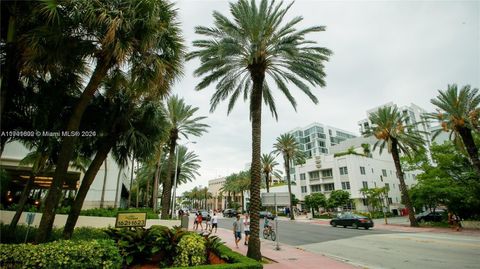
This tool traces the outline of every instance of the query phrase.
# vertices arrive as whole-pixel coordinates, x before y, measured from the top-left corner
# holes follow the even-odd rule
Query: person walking
[[[197,223],[198,217],[198,213],[195,213],[194,222],[193,226],[195,231],[198,229],[198,221]]]
[[[213,213],[212,222],[211,230],[212,232],[214,227],[215,229],[215,233],[217,232],[218,222],[218,217],[215,212]]]
[[[203,218],[201,213],[199,212],[197,215],[197,229],[199,224],[201,228],[201,232],[203,230],[203,226],[202,224]]]
[[[209,213],[206,218],[206,225],[205,230],[207,231],[211,230],[211,217],[210,213]]]
[[[233,231],[235,239],[236,248],[240,248],[238,246],[238,244],[241,239],[241,230],[242,223],[240,220],[240,215],[238,214],[236,215],[236,219],[233,223]]]
[[[245,240],[244,245],[248,245],[249,238],[250,232],[250,222],[248,213],[246,213],[245,216],[245,218],[243,222],[245,236]]]

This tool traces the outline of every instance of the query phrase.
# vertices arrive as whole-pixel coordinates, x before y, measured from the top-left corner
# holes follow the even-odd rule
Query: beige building
[[[213,210],[220,211],[224,209],[228,208],[227,200],[228,198],[228,193],[222,192],[222,188],[225,183],[226,179],[225,177],[219,177],[208,182],[208,191],[212,194],[212,198],[207,200],[207,204],[208,208]],[[241,194],[236,194],[234,198],[232,193],[231,200],[241,205]]]

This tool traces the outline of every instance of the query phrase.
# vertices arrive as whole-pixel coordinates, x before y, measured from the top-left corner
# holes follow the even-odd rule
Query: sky
[[[429,99],[436,97],[438,90],[445,90],[448,84],[467,85],[480,88],[480,1],[329,1],[297,0],[287,14],[285,22],[299,15],[305,19],[298,25],[298,29],[318,25],[326,26],[326,32],[311,34],[306,37],[333,51],[333,55],[325,65],[327,87],[311,89],[320,101],[316,106],[301,91],[291,86],[292,95],[296,98],[298,106],[296,112],[286,98],[271,86],[277,107],[278,121],[274,119],[265,105],[262,109],[262,153],[270,152],[277,136],[297,127],[302,127],[317,122],[359,134],[358,121],[365,118],[367,110],[389,102],[402,106],[413,103],[429,111],[434,111]],[[193,71],[201,65],[197,59],[185,63],[184,75],[174,87],[173,93],[183,97],[188,104],[199,107],[198,116],[207,116],[208,132],[201,137],[182,138],[178,143],[197,142],[188,144],[188,148],[198,154],[201,161],[200,176],[193,182],[178,187],[177,195],[196,186],[208,186],[208,180],[243,170],[251,160],[251,125],[247,103],[240,98],[231,114],[227,116],[227,103],[220,104],[214,113],[210,113],[210,99],[215,89],[214,85],[201,91],[194,91],[201,78],[193,76]],[[192,41],[203,37],[194,33],[194,26],[213,26],[212,12],[215,10],[230,18],[229,1],[197,0],[175,1],[188,51],[193,50]]]

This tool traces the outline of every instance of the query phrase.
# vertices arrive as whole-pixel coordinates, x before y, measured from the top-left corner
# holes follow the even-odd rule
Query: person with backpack
[[[212,220],[212,224],[210,232],[211,230],[212,232],[214,227],[215,229],[215,233],[217,232],[218,222],[218,215],[217,217],[216,212],[214,212],[213,215]]]
[[[208,214],[206,218],[206,225],[205,229],[206,231],[211,230],[211,217],[209,213]]]

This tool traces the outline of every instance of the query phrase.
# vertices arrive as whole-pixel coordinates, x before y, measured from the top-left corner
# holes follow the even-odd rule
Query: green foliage
[[[178,244],[180,240],[187,232],[178,227],[175,227],[171,229],[167,227],[155,225],[150,228],[151,237],[152,235],[155,241],[153,243],[152,250],[152,254],[159,252],[163,253],[163,259],[160,265],[163,267],[169,266],[173,264],[173,259],[176,254],[176,249]]]
[[[5,268],[13,267],[16,268],[69,268],[121,268],[121,258],[117,248],[115,246],[113,241],[109,240],[75,241],[64,241],[62,240],[38,245],[26,244],[16,244],[0,245],[0,267]]]
[[[365,157],[369,156],[364,153],[358,153],[356,152],[354,147],[353,146],[349,148],[346,150],[348,151],[336,153],[335,152],[334,157],[339,157],[349,155],[355,155]],[[362,148],[363,146],[364,145],[369,145],[367,144],[362,144]]]
[[[220,254],[219,256],[227,262],[227,264],[205,265],[195,266],[196,269],[208,269],[212,268],[219,269],[260,269],[264,266],[259,262],[258,262],[239,253],[234,251],[227,247],[223,245],[218,247]],[[193,267],[176,267],[176,269],[190,269]]]
[[[205,241],[206,239],[205,245],[207,253],[210,252],[212,252],[219,256],[220,258],[224,259],[229,258],[225,256],[223,258],[221,252],[220,247],[224,245],[224,244],[218,236],[212,236],[209,234],[208,233],[205,237]]]
[[[346,191],[342,190],[335,190],[333,191],[332,191],[329,198],[327,202],[327,208],[332,209],[338,208],[339,207],[345,205],[350,202],[350,193]]]
[[[381,187],[383,188],[362,188],[360,191],[365,198],[366,198],[369,212],[373,213],[378,211],[382,212],[385,201],[388,191],[386,187]]]
[[[327,205],[327,201],[325,195],[322,193],[313,193],[313,194],[305,196],[305,203],[308,208],[313,208],[311,209],[315,210],[319,211],[319,207],[324,207]],[[315,213],[313,212],[312,212],[313,214]]]
[[[3,244],[13,244],[24,243],[25,237],[27,234],[27,225],[17,225],[14,233],[9,232],[9,225],[0,223],[0,242]],[[99,239],[109,239],[108,235],[105,233],[105,229],[89,227],[79,227],[74,230],[72,238],[73,241]],[[62,239],[63,228],[54,228],[48,241],[53,241]],[[33,242],[37,232],[38,228],[31,226],[28,235],[27,242]]]
[[[92,209],[82,210],[79,215],[89,216],[110,217],[116,217],[118,212],[146,212],[147,214],[147,219],[159,219],[158,214],[152,211],[154,210],[150,208],[135,208],[125,209],[105,208],[94,208]]]
[[[384,214],[382,211],[376,211],[367,213],[365,212],[356,212],[356,211],[353,213],[367,217],[369,217],[373,219],[377,219],[384,218]],[[386,212],[385,215],[388,217],[393,217],[393,213],[389,212]]]
[[[177,246],[177,254],[174,259],[174,266],[196,266],[201,265],[206,263],[206,245],[205,247],[206,240],[201,236],[195,233],[190,233],[183,236]]]

